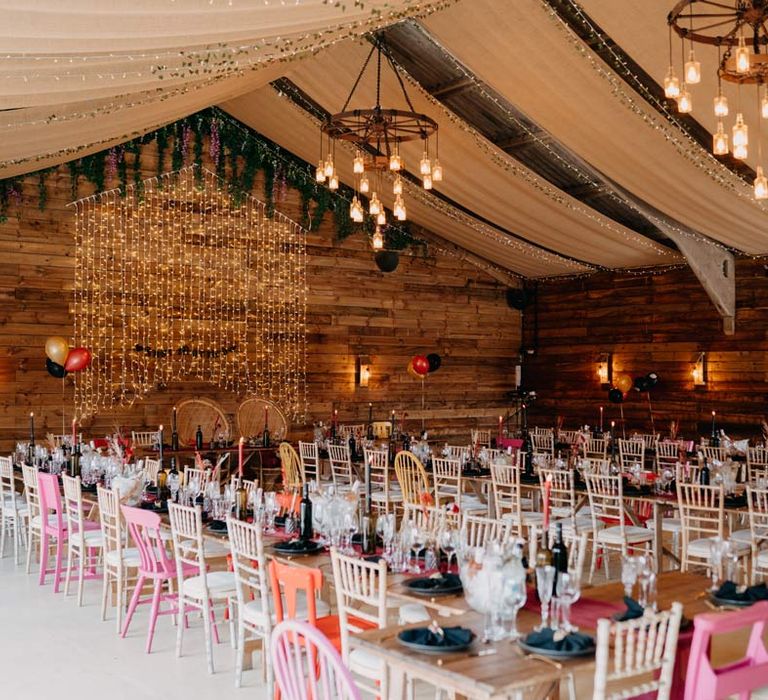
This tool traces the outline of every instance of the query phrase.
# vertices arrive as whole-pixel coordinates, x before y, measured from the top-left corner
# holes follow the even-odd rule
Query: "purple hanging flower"
[[[211,123],[209,153],[215,164],[218,166],[220,153],[220,135],[218,121],[214,119]]]
[[[116,176],[119,157],[117,148],[111,148],[108,153],[106,161],[106,174],[108,178],[113,178]]]
[[[22,192],[20,187],[18,183],[14,183],[9,191],[9,196],[15,205],[19,206],[22,201]]]
[[[286,197],[288,188],[287,181],[286,172],[285,168],[281,168],[280,173],[280,200],[284,201]]]
[[[189,147],[191,143],[192,135],[192,129],[189,125],[185,125],[184,127],[182,139],[182,158],[184,163],[186,163],[189,152]]]

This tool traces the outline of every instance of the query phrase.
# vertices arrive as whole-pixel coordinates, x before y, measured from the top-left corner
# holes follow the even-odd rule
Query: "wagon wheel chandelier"
[[[735,123],[732,128],[732,154],[735,159],[744,160],[748,157],[749,127],[745,122],[741,96],[742,86],[755,86],[757,98],[757,133],[758,163],[753,185],[755,198],[759,200],[768,199],[768,181],[764,174],[762,164],[761,121],[768,118],[768,95],[765,90],[768,79],[768,0],[680,0],[668,14],[669,38],[669,66],[664,82],[665,97],[676,100],[679,113],[690,113],[694,109],[689,87],[701,82],[701,63],[696,59],[694,44],[716,45],[718,52],[717,78],[718,87],[713,106],[718,128],[713,135],[713,154],[726,156],[731,150],[723,119],[729,115],[729,103],[721,88],[724,80],[737,86],[737,99]],[[673,31],[681,38],[682,82],[676,75],[673,64]],[[686,41],[689,49],[686,55]]]
[[[423,154],[418,166],[423,189],[429,190],[444,178],[438,155],[438,125],[432,118],[415,110],[396,65],[378,40],[372,47],[340,112],[330,115],[321,127],[320,142],[320,158],[316,170],[316,182],[326,184],[332,191],[340,188],[334,160],[336,141],[345,141],[355,145],[353,172],[355,179],[354,195],[350,205],[350,218],[357,223],[363,223],[366,215],[364,203],[376,226],[372,241],[373,248],[380,251],[384,246],[383,228],[387,225],[387,214],[379,196],[385,186],[385,172],[393,173],[392,190],[395,196],[392,214],[397,221],[406,221],[407,213],[403,195],[403,178],[401,173],[405,173],[405,163],[400,151],[400,143],[419,140],[423,142]],[[375,53],[376,57],[376,102],[374,108],[348,109],[354,95]],[[382,58],[387,63],[395,75],[402,92],[407,109],[381,107],[381,84]],[[430,148],[430,137],[434,137],[434,162]]]

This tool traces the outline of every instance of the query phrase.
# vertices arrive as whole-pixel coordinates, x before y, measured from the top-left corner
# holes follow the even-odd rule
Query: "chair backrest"
[[[588,459],[605,459],[607,454],[608,444],[608,438],[595,438],[591,437],[582,442],[582,452],[584,457]]]
[[[352,465],[348,444],[337,445],[331,444],[328,447],[333,482],[337,486],[351,484],[353,480]]]
[[[347,438],[353,436],[357,439],[365,434],[366,428],[364,424],[350,424],[346,425],[339,425],[337,431],[340,436]]]
[[[517,526],[517,534],[522,535],[521,525],[522,513],[520,478],[520,468],[518,464],[492,464],[491,468],[492,486],[497,517],[504,515],[509,515]]]
[[[668,700],[671,690],[680,622],[682,615],[682,604],[674,602],[670,610],[646,614],[640,618],[621,622],[614,622],[608,619],[599,619],[597,623],[596,656],[593,700],[605,700],[632,697],[656,691],[658,700]],[[620,682],[622,688],[610,694],[606,691],[610,682]],[[631,685],[633,679],[636,685]]]
[[[543,454],[551,456],[554,456],[554,436],[552,432],[545,434],[531,434],[531,439],[533,447],[533,454]]]
[[[266,560],[261,529],[258,524],[241,521],[229,517],[227,523],[232,559],[232,565],[235,576],[236,588],[239,609],[243,610],[246,604],[256,599],[260,601],[263,614],[261,627],[265,631],[267,640],[271,629],[271,608]]]
[[[669,468],[674,469],[679,462],[680,456],[680,442],[676,441],[659,441],[656,445],[656,467],[659,472],[665,468]]]
[[[368,465],[369,473],[372,489],[377,490],[382,490],[388,494],[390,485],[388,458],[389,454],[387,449],[374,449],[366,447],[364,450],[364,460]]]
[[[151,447],[157,444],[159,437],[159,431],[132,431],[132,447]]]
[[[576,504],[574,470],[568,469],[540,468],[538,472],[541,490],[543,495],[548,476],[550,481],[549,501],[551,514],[553,519],[568,519],[572,527],[576,527],[575,521],[576,513],[575,508]]]
[[[323,581],[323,575],[320,569],[281,563],[275,560],[270,560],[268,567],[273,605],[275,609],[275,619],[278,623],[285,619],[296,619],[299,593],[303,591],[306,601],[306,618],[310,625],[315,626],[317,621],[316,596],[322,589]]]
[[[434,483],[436,503],[440,503],[444,499],[453,499],[458,502],[460,499],[462,488],[461,462],[457,459],[433,458],[432,463],[433,468],[432,473]]]
[[[623,487],[621,475],[614,475],[599,473],[586,473],[585,478],[593,523],[593,529],[596,533],[600,526],[598,523],[608,523],[621,526],[622,541],[624,537],[625,515],[623,500]]]
[[[247,496],[247,507],[250,508],[253,500],[253,493],[258,489],[258,480],[241,479],[240,477],[233,475],[230,479],[230,489],[233,494],[241,485],[245,488]]]
[[[401,524],[408,523],[415,525],[420,528],[434,534],[443,526],[447,526],[456,529],[460,529],[461,519],[461,514],[441,507],[408,504],[404,504],[403,515],[401,520]]]
[[[161,534],[161,520],[160,515],[149,510],[123,505],[121,509],[127,528],[132,540],[139,552],[140,560],[140,571],[152,574],[172,574],[175,566],[173,560],[168,557],[166,546]]]
[[[698,449],[706,459],[711,462],[713,460],[721,462],[725,462],[728,458],[728,450],[724,447],[719,447],[703,446]]]
[[[550,427],[533,426],[530,430],[531,435],[545,435],[554,436],[554,429]]]
[[[332,548],[331,553],[333,575],[341,635],[341,651],[344,662],[348,665],[350,649],[349,638],[351,632],[359,632],[367,629],[384,628],[387,624],[387,607],[386,603],[387,581],[387,563],[382,559],[375,563],[364,560],[356,556],[347,556],[340,554],[336,548]]]
[[[299,453],[303,478],[304,481],[311,480],[318,480],[320,468],[319,451],[317,443],[313,442],[307,442],[299,441]]]
[[[681,519],[684,548],[687,542],[703,538],[724,536],[724,492],[722,484],[716,485],[702,485],[698,483],[682,483],[677,480],[678,501]]]
[[[490,447],[491,441],[491,429],[471,429],[471,445],[478,445],[482,447]]]
[[[202,511],[200,506],[184,506],[174,503],[169,503],[168,508],[178,580],[183,581],[184,565],[198,567],[203,589],[207,595],[207,569],[202,527]]]
[[[156,486],[161,464],[159,459],[149,458],[144,458],[144,469],[147,480],[151,481],[152,484]]]
[[[747,452],[747,480],[753,483],[759,478],[768,478],[768,448],[761,446],[756,447],[748,447]]]
[[[38,482],[38,469],[32,465],[22,464],[22,470],[24,489],[24,495],[28,510],[28,515],[30,522],[41,513],[40,506]]]
[[[392,425],[390,421],[373,421],[372,426],[373,432],[376,439],[386,439],[390,438],[392,429]]]
[[[99,515],[105,556],[107,552],[116,552],[116,561],[121,561],[121,554],[123,546],[123,531],[119,497],[119,492],[115,489],[107,489],[98,485],[97,490],[97,498],[99,509]]]
[[[38,489],[41,517],[41,530],[50,534],[61,535],[65,528],[65,514],[62,504],[59,479],[57,475],[44,472],[38,472]]]
[[[745,609],[732,612],[722,612],[702,614],[694,616],[694,629],[686,675],[684,700],[713,700],[736,695],[740,698],[750,698],[750,691],[766,685],[768,674],[768,652],[763,641],[765,624],[768,619],[768,601],[760,601]],[[751,630],[744,658],[715,669],[710,658],[711,640],[714,635],[728,634],[747,629]]]
[[[563,541],[566,546],[568,554],[568,572],[582,580],[589,537],[588,533],[584,532],[578,535],[575,531],[567,530],[563,530]],[[529,540],[529,561],[536,561],[536,555],[540,541],[541,533],[541,529],[533,525],[530,529]],[[548,537],[550,550],[555,541],[556,535],[555,529],[551,528]]]
[[[401,451],[396,455],[394,464],[396,477],[400,486],[403,496],[403,503],[424,504],[431,505],[430,501],[434,502],[434,498],[427,473],[424,467],[415,455],[407,451]]]
[[[63,502],[70,534],[71,533],[84,531],[84,517],[82,495],[81,480],[79,476],[75,477],[71,477],[62,473],[63,494],[64,496]]]
[[[277,688],[283,700],[360,700],[361,697],[350,672],[344,665],[341,658],[327,638],[318,630],[306,623],[294,620],[286,620],[275,627],[271,640],[271,654]]]
[[[189,488],[193,482],[196,483],[200,492],[205,492],[206,489],[211,479],[212,471],[208,469],[202,469],[190,466],[186,466],[184,470],[183,482],[185,487]]]
[[[16,491],[13,470],[13,462],[12,457],[0,457],[0,509],[7,508],[13,512],[18,511],[17,497],[21,498]]]
[[[511,522],[507,520],[490,518],[468,514],[464,513],[462,520],[461,528],[462,534],[462,543],[468,547],[484,547],[488,541],[495,541],[501,543],[505,542],[509,535]]]
[[[765,540],[768,535],[768,488],[763,488],[759,489],[749,484],[747,486],[747,493],[749,508],[750,529],[752,534],[751,541],[753,552],[753,558],[756,557],[758,551],[765,542]]]
[[[620,464],[622,471],[629,471],[633,465],[638,463],[642,466],[644,465],[645,451],[645,443],[643,439],[633,439],[627,440],[619,438],[618,440]]]
[[[470,458],[472,450],[471,446],[450,445],[446,445],[447,449],[447,458],[452,459],[459,460],[461,464],[466,463]]]
[[[575,444],[578,438],[579,432],[578,430],[574,430],[560,429],[558,432],[558,437],[559,441],[568,445],[572,445]]]
[[[651,449],[655,449],[656,444],[659,440],[659,434],[647,434],[635,433],[630,436],[630,440],[642,441],[646,450]]]
[[[304,482],[304,476],[303,471],[299,457],[295,450],[289,442],[281,442],[279,448],[279,452],[283,473],[283,485],[286,490],[301,490]]]

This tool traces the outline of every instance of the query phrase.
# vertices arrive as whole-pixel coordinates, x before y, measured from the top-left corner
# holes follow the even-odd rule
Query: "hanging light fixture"
[[[373,250],[378,251],[384,249],[384,239],[383,234],[381,228],[377,225],[371,239],[371,243]]]
[[[415,111],[397,67],[380,40],[376,39],[340,112],[330,115],[321,128],[321,162],[316,171],[316,181],[339,187],[332,156],[335,140],[342,140],[354,144],[356,148],[352,172],[356,177],[355,196],[350,206],[350,217],[357,222],[359,217],[358,210],[365,211],[357,195],[366,194],[372,190],[370,175],[375,174],[375,190],[382,191],[384,173],[388,171],[394,174],[393,193],[396,198],[393,213],[396,219],[402,221],[406,219],[406,208],[403,199],[403,180],[404,162],[400,152],[400,143],[417,140],[422,142],[424,156],[420,162],[419,172],[424,189],[431,189],[434,182],[443,181],[443,169],[438,160],[437,143],[435,143],[434,164],[430,157],[430,139],[434,136],[436,141],[438,124],[428,116]],[[376,102],[373,108],[349,109],[350,103],[374,54],[376,71]],[[389,65],[397,80],[406,104],[404,109],[381,107],[381,74],[383,65]],[[381,226],[386,225],[387,218],[383,205],[374,191],[369,202],[368,213]],[[323,136],[328,138],[327,155],[322,154]]]
[[[712,138],[713,153],[720,156],[729,154],[729,135],[722,121],[730,114],[728,101],[722,90],[722,81],[734,83],[739,87],[739,103],[735,109],[736,117],[730,133],[732,157],[744,161],[749,155],[749,127],[740,103],[742,87],[754,86],[757,92],[758,163],[753,184],[755,199],[768,199],[768,187],[762,164],[760,122],[768,117],[768,96],[764,85],[768,82],[768,0],[737,0],[732,3],[697,0],[677,0],[667,17],[669,32],[669,66],[664,79],[665,96],[677,99],[679,112],[684,114],[693,111],[693,102],[689,87],[701,82],[701,66],[694,51],[694,44],[703,44],[717,47],[718,54],[717,73],[717,92],[713,105],[718,127]],[[682,82],[677,81],[672,61],[672,30],[680,37],[683,69]]]

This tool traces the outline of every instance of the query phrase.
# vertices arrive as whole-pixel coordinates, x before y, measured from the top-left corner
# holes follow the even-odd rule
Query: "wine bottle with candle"
[[[716,425],[716,411],[712,410],[712,423],[710,441],[710,447],[720,447],[720,440]]]
[[[370,441],[374,440],[373,422],[372,409],[372,403],[369,402],[368,425],[367,424],[366,438]]]
[[[179,450],[179,440],[177,428],[177,409],[174,405],[172,413],[172,429],[171,448],[174,452]]]

